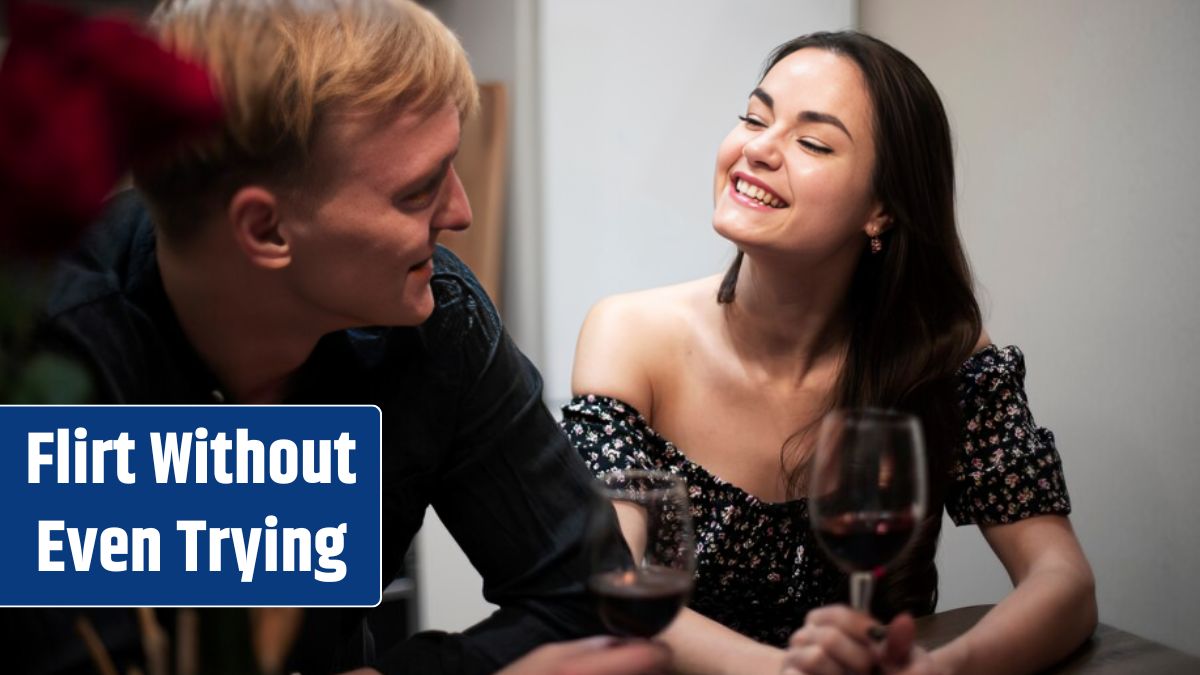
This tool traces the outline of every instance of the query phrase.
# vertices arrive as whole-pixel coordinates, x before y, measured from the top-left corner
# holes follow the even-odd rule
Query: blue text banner
[[[373,406],[223,406],[0,406],[0,525],[7,545],[0,554],[0,606],[374,606],[380,599],[381,430],[379,409]]]

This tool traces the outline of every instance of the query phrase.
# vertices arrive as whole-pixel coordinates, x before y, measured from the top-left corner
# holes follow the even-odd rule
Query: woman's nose
[[[746,142],[743,148],[743,154],[751,165],[773,170],[779,167],[783,155],[779,146],[780,139],[769,131],[765,131]]]

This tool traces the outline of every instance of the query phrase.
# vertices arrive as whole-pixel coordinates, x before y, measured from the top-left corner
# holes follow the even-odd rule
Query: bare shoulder
[[[649,418],[652,414],[655,388],[672,369],[671,365],[682,344],[696,331],[705,299],[715,303],[716,284],[712,278],[607,297],[591,308],[581,329],[576,349],[572,380],[573,394],[596,394],[617,398],[633,406]]]
[[[992,340],[986,329],[987,328],[981,328],[979,338],[973,353],[977,353],[983,350],[992,344]]]

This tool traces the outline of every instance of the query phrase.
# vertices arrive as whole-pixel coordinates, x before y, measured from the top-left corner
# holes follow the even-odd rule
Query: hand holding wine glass
[[[695,566],[694,535],[685,483],[680,477],[660,471],[629,470],[612,473],[600,480],[600,516],[608,509],[615,509],[632,554],[632,560],[596,560],[588,586],[598,601],[600,616],[606,627],[615,635],[647,638],[656,635],[668,626],[686,603],[692,589]]]

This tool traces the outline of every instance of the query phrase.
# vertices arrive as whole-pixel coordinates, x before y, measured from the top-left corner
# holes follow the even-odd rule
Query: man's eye
[[[748,127],[755,128],[764,128],[767,126],[763,121],[748,115],[742,115],[737,117]]]
[[[441,181],[435,181],[417,191],[404,196],[400,201],[404,207],[412,209],[420,209],[428,206],[436,195]]]

